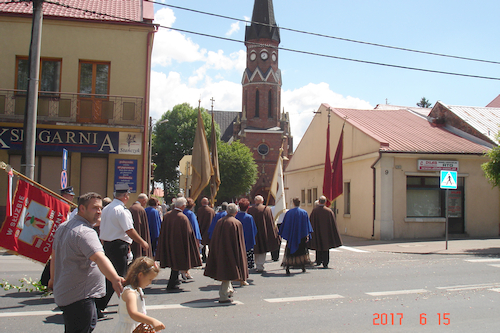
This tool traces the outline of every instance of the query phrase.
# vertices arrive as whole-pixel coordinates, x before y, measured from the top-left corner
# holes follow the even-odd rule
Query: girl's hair
[[[157,275],[159,272],[159,267],[152,258],[142,256],[136,259],[133,262],[129,267],[128,272],[126,276],[126,284],[130,285],[134,288],[137,288],[139,283],[138,278],[138,274],[142,272],[144,275],[150,273],[148,272],[154,271]]]

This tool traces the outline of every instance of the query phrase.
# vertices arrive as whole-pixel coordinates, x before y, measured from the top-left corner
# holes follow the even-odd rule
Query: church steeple
[[[270,39],[280,43],[280,38],[279,29],[277,26],[274,15],[273,3],[272,0],[255,0],[253,12],[251,25],[246,27],[245,41],[260,39]]]

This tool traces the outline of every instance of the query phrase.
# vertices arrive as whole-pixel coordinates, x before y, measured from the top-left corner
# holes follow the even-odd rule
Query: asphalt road
[[[249,278],[250,286],[240,287],[235,283],[234,305],[220,305],[216,302],[220,283],[204,276],[202,268],[191,270],[194,281],[182,285],[183,292],[167,293],[165,289],[170,270],[162,270],[154,284],[145,290],[148,314],[164,322],[167,328],[164,332],[497,332],[500,328],[500,317],[497,313],[500,302],[500,257],[496,254],[415,254],[367,251],[360,247],[343,247],[331,252],[330,269],[312,268],[303,273],[299,270],[292,270],[291,276],[287,276],[279,264],[268,260],[264,274],[251,273]],[[39,294],[0,290],[0,332],[64,332],[62,317],[51,297],[41,298]],[[39,277],[43,267],[24,259],[4,254],[0,259],[0,279],[5,279],[12,283],[23,276],[35,278]],[[116,324],[117,299],[114,295],[108,310],[108,318],[98,322],[96,332],[107,332]],[[314,250],[310,258],[314,261]]]

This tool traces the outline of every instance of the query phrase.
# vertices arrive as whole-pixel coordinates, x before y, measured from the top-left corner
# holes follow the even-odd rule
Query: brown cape
[[[202,238],[201,244],[204,245],[208,245],[210,240],[208,233],[208,230],[212,220],[215,215],[214,211],[211,207],[207,206],[203,206],[198,209],[197,214],[197,218],[199,225],[200,231]]]
[[[272,213],[270,208],[262,204],[260,204],[249,208],[247,213],[253,216],[258,231],[256,238],[256,243],[254,247],[254,253],[259,254],[270,252],[277,250],[280,246],[280,240],[278,235],[278,231],[275,225]]]
[[[180,210],[175,209],[165,215],[160,231],[156,253],[156,260],[160,261],[160,268],[170,267],[172,270],[182,271],[188,270],[194,267],[201,266],[201,260],[199,252],[198,243],[196,239],[189,220]]]
[[[214,229],[209,246],[210,249],[205,270],[204,275],[220,281],[239,281],[248,279],[248,274],[247,257],[242,223],[232,216],[228,215],[218,221]]]
[[[148,250],[144,250],[139,244],[134,241],[130,245],[134,258],[145,256],[153,258],[150,236],[149,225],[147,215],[144,209],[139,202],[135,202],[129,209],[130,213],[131,212],[134,224],[134,228],[144,241],[145,240],[149,245]]]
[[[314,208],[310,216],[310,220],[313,230],[312,238],[309,242],[309,248],[321,251],[325,251],[331,248],[334,248],[342,246],[342,241],[336,223],[334,214],[332,210],[325,206],[319,206]]]

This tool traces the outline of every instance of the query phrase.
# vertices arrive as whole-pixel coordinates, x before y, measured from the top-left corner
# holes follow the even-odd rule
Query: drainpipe
[[[151,173],[151,165],[148,165],[150,160],[150,155],[148,158],[144,158],[144,152],[150,152],[151,148],[149,146],[149,138],[151,129],[149,125],[149,102],[148,98],[150,97],[150,82],[151,62],[150,60],[152,51],[152,47],[153,35],[157,30],[157,26],[154,24],[154,30],[148,32],[147,36],[146,55],[146,75],[145,82],[144,105],[144,111],[143,124],[144,128],[143,141],[143,172],[142,176],[143,182],[143,188],[142,192],[150,194],[149,192]],[[147,178],[145,183],[144,180],[145,178]]]
[[[373,171],[373,209],[372,228],[372,238],[374,237],[375,229],[376,208],[376,171],[375,166],[380,160],[382,156],[381,152],[379,150],[379,156],[371,166],[371,167]]]

